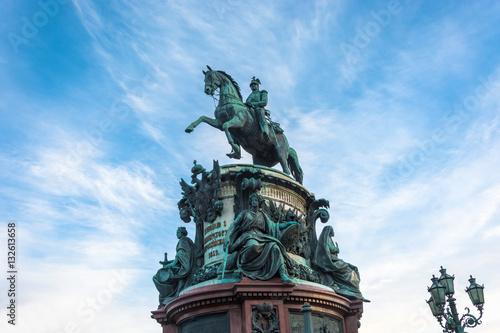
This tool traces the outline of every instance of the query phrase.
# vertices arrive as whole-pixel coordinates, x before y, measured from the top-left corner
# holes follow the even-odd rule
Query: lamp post
[[[427,301],[432,313],[437,319],[440,324],[444,329],[443,332],[452,333],[467,333],[463,330],[467,327],[475,327],[481,324],[481,318],[483,313],[484,295],[483,291],[484,287],[476,283],[475,279],[471,276],[469,280],[470,284],[466,290],[473,304],[478,310],[481,315],[477,318],[470,314],[469,307],[464,309],[468,312],[459,319],[459,315],[457,311],[456,300],[453,296],[454,292],[454,284],[453,286],[454,277],[447,274],[445,269],[441,266],[439,279],[433,275],[432,280],[432,286],[427,288],[432,297]]]

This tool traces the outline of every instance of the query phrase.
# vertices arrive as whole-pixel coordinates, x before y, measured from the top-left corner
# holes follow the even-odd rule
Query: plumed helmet
[[[251,85],[254,83],[259,84],[257,85],[261,85],[261,83],[259,79],[257,77],[256,79],[254,75],[251,80],[250,86]]]

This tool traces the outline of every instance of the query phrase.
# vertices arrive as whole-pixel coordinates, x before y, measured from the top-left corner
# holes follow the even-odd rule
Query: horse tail
[[[294,179],[296,179],[301,185],[303,182],[303,172],[301,167],[300,166],[298,156],[295,150],[291,147],[290,146],[287,162],[290,169],[290,171]]]

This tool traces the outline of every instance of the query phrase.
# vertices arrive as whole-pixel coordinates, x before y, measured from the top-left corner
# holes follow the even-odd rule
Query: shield
[[[300,227],[299,223],[295,223],[285,228],[281,233],[280,242],[284,245],[287,250],[290,247],[298,240],[299,236]]]
[[[165,283],[170,280],[173,276],[171,269],[165,268],[163,268],[159,270],[157,274],[157,277],[160,283]]]

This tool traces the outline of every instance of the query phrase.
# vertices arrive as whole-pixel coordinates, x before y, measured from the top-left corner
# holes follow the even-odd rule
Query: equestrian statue
[[[241,147],[253,157],[253,164],[272,167],[279,163],[286,174],[291,174],[301,185],[303,181],[303,172],[300,166],[296,151],[288,145],[288,141],[279,125],[269,119],[270,112],[263,107],[267,105],[267,91],[259,90],[260,80],[253,77],[250,85],[252,92],[244,104],[239,86],[232,77],[223,71],[213,70],[207,65],[208,71],[203,71],[205,78],[205,93],[212,96],[219,88],[219,101],[214,113],[216,119],[205,116],[201,116],[184,130],[188,133],[192,132],[200,123],[204,122],[213,127],[225,132],[228,141],[232,150],[227,156],[237,159],[241,159]]]

